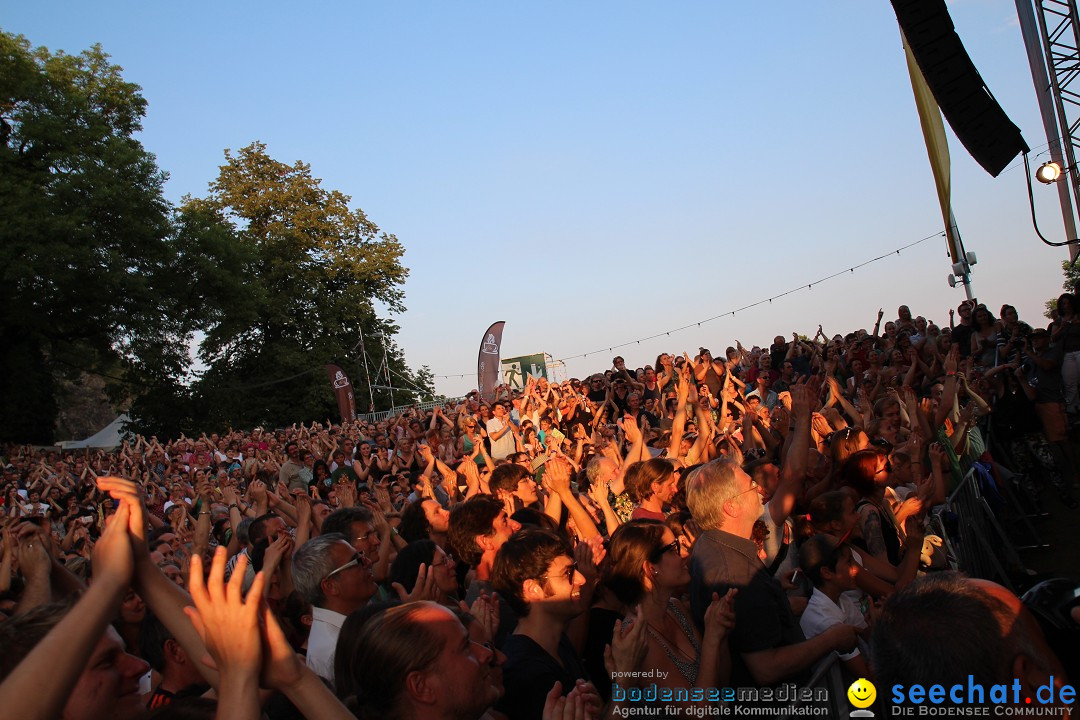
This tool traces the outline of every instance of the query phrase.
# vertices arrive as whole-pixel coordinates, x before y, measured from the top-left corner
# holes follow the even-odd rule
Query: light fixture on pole
[[[1054,184],[1061,176],[1063,172],[1061,166],[1056,162],[1050,161],[1041,165],[1036,172],[1035,176],[1038,181],[1044,184]]]
[[[1031,181],[1032,174],[1027,151],[1023,155],[1029,202],[1034,230],[1041,241],[1048,246],[1060,247],[1080,244],[1080,239],[1071,239],[1060,242],[1052,242],[1044,237],[1038,227],[1034,203],[1033,187]],[[1070,168],[1062,168],[1057,162],[1046,162],[1035,173],[1036,179],[1045,184],[1052,184],[1065,172],[1073,170]],[[1080,254],[1073,261],[1074,265]]]

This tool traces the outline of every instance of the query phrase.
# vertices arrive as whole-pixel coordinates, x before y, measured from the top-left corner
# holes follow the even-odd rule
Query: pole
[[[1037,23],[1030,0],[1015,0],[1016,8],[1042,119],[1051,159],[1063,168],[1068,167],[1062,155],[1061,142],[1056,115],[1056,107],[1052,93],[1052,86],[1048,75]],[[1066,238],[1078,238],[1069,182],[1058,182],[1057,188]],[[1075,261],[1080,250],[1076,245],[1069,245],[1070,260]],[[1068,172],[1073,172],[1074,168],[1069,168]]]
[[[367,360],[366,347],[364,343],[364,338],[362,324],[359,329],[361,354],[362,356],[364,372],[369,398],[369,407],[368,412],[374,412],[374,400],[370,377],[369,368]]]

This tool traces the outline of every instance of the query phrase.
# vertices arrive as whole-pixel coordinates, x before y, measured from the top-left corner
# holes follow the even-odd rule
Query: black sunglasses
[[[658,562],[663,556],[665,554],[669,552],[679,552],[680,546],[678,539],[655,550],[649,557],[649,561],[652,563]]]

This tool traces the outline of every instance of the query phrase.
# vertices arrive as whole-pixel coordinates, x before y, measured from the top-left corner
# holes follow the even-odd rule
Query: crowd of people
[[[0,715],[16,718],[387,718],[586,719],[630,714],[649,707],[672,717],[731,701],[722,689],[804,685],[827,671],[890,685],[1014,682],[1031,698],[1041,684],[1063,689],[1069,678],[1039,623],[1075,624],[1077,613],[1035,618],[1009,589],[959,572],[948,544],[929,530],[927,516],[974,474],[1038,501],[1052,492],[1066,513],[1075,509],[1076,433],[1080,411],[1080,303],[1064,294],[1048,327],[1020,321],[1014,308],[964,302],[939,325],[900,306],[897,319],[845,334],[777,335],[769,346],[662,355],[635,370],[618,356],[604,372],[559,383],[539,378],[426,410],[411,408],[381,420],[303,424],[168,438],[134,436],[114,450],[62,451],[21,446],[5,447],[0,488]]]

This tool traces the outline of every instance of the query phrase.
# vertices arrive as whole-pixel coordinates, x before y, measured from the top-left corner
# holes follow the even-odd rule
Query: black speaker
[[[891,0],[899,23],[918,65],[946,120],[969,153],[987,172],[996,177],[1017,154],[1028,149],[1019,129],[1007,116],[984,83],[957,34],[944,0]]]

